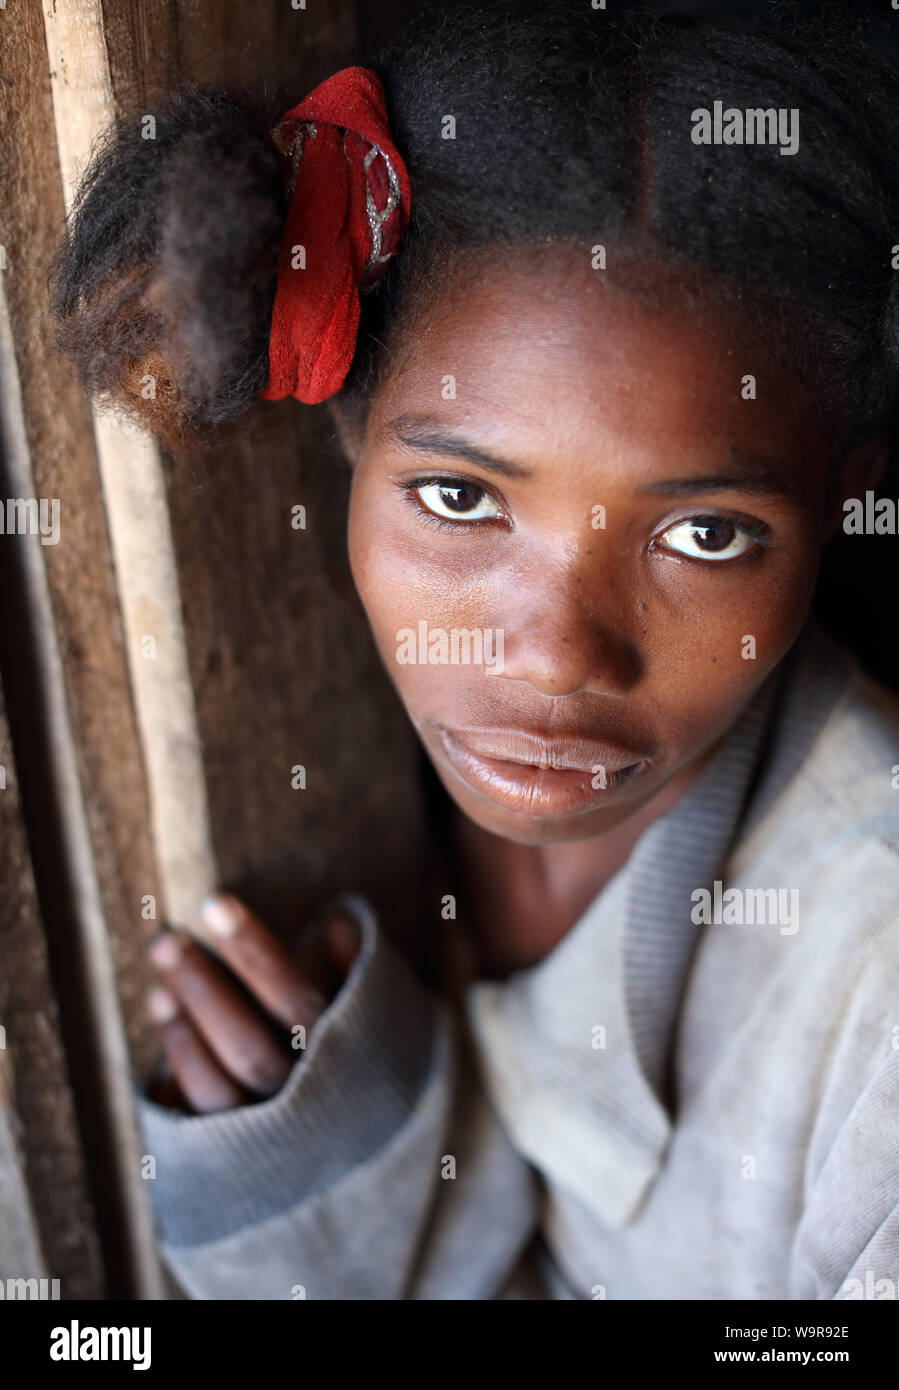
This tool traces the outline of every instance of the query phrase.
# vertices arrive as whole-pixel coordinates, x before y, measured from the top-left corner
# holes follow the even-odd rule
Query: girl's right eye
[[[444,478],[420,480],[408,485],[425,509],[433,515],[448,520],[466,523],[496,518],[502,514],[498,504],[481,486],[461,479]]]

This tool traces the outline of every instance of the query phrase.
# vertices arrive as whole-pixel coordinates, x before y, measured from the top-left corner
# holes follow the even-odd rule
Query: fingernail
[[[177,1001],[170,991],[160,986],[155,986],[148,991],[146,1002],[147,1009],[150,1015],[156,1022],[164,1024],[173,1020],[179,1010]]]
[[[183,952],[182,944],[175,933],[168,931],[155,938],[149,947],[149,952],[155,963],[164,969],[173,969],[180,963]]]
[[[232,899],[225,896],[204,898],[202,908],[203,920],[210,931],[218,937],[229,938],[235,936],[239,923],[239,911]]]

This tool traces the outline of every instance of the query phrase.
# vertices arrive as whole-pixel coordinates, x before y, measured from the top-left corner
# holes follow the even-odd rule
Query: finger
[[[220,894],[204,902],[203,920],[224,960],[269,1013],[288,1028],[301,1024],[309,1028],[324,1010],[343,979],[336,962],[323,950],[320,931],[307,933],[304,956],[300,960],[286,948],[245,904],[231,894]]]
[[[171,1071],[171,1077],[160,1077],[150,1097],[161,1104],[173,1099],[181,1099],[196,1113],[212,1113],[246,1104],[247,1094],[219,1065],[206,1044],[181,1009],[175,996],[164,987],[156,986],[147,995],[147,1008],[158,1027],[162,1046]]]
[[[232,1078],[254,1093],[270,1096],[282,1086],[296,1059],[287,1053],[284,1042],[276,1039],[268,1023],[228,977],[224,968],[196,943],[173,931],[164,931],[150,944],[150,953],[168,988],[175,996],[218,1062]]]
[[[330,957],[342,979],[346,976],[361,947],[362,934],[358,922],[346,911],[335,909],[328,915],[324,929],[326,942]]]

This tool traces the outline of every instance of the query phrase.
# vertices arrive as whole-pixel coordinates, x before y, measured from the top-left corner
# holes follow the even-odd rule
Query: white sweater
[[[249,1299],[828,1299],[899,1296],[899,775],[899,700],[877,683],[812,620],[680,802],[648,828],[623,866],[548,957],[504,981],[471,983],[459,1010],[424,987],[358,898],[364,945],[341,991],[318,1022],[284,1087],[269,1101],[212,1116],[180,1116],[136,1095],[146,1152],[158,1160],[152,1193],[167,1263],[190,1297]],[[704,921],[702,889],[717,919]]]

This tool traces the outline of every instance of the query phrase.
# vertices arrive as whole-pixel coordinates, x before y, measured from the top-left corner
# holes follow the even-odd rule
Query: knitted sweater
[[[541,961],[499,982],[475,980],[455,1005],[422,985],[363,900],[351,898],[364,932],[361,952],[280,1091],[264,1102],[213,1115],[184,1117],[135,1094],[146,1149],[157,1161],[151,1189],[165,1261],[188,1295],[197,1299],[831,1299],[896,1296],[899,1285],[899,775],[899,702],[810,618],[792,651],[769,676],[681,800],[643,833],[628,859],[561,941]]]

